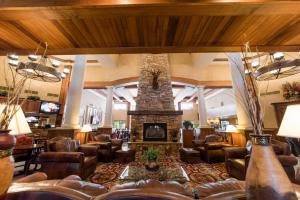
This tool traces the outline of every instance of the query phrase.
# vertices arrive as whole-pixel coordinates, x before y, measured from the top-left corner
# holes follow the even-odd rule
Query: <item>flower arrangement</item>
[[[300,96],[300,82],[293,82],[292,84],[288,82],[286,82],[286,83],[282,85],[283,95],[283,97],[287,100],[289,100],[295,98],[299,98]]]

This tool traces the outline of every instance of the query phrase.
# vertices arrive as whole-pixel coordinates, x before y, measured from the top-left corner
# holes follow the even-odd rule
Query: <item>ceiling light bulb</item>
[[[9,60],[8,64],[15,67],[18,66],[19,62],[18,60]]]
[[[18,60],[19,56],[18,56],[14,54],[10,54],[12,55],[8,55],[8,58],[12,60]]]
[[[64,68],[63,73],[68,74],[70,73],[70,69],[68,68]]]
[[[52,66],[57,68],[58,66],[59,68],[60,62],[56,60],[55,60],[52,61]]]
[[[28,56],[28,59],[32,61],[37,61],[38,57],[37,55],[32,54]]]
[[[259,62],[257,61],[253,61],[251,64],[252,67],[255,68],[259,66]]]
[[[281,52],[277,52],[273,54],[274,59],[276,60],[280,60],[284,58],[284,54]]]
[[[247,69],[245,69],[245,74],[249,74],[251,72]]]
[[[61,78],[63,78],[63,80],[66,76],[66,74],[62,73],[61,74]]]
[[[271,71],[269,72],[273,74],[278,74],[279,70],[280,69],[276,69]]]

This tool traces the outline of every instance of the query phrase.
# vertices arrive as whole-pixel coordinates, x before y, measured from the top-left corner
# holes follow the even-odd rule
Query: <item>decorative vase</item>
[[[12,181],[14,173],[14,160],[12,154],[13,148],[16,142],[16,141],[15,137],[9,134],[10,130],[0,130],[0,178],[1,182],[0,187],[0,198],[1,200],[4,196]]]
[[[296,200],[297,198],[291,183],[284,170],[282,166],[274,152],[272,145],[270,145],[271,135],[264,134],[262,135],[250,135],[252,140],[253,145],[252,146],[251,155],[246,175],[246,195],[247,199],[256,200],[266,199],[279,200]]]
[[[157,171],[159,168],[159,166],[156,159],[154,160],[149,160],[146,164],[145,166],[148,171]]]

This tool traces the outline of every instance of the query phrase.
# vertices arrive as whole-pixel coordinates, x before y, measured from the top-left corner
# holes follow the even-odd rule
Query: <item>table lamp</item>
[[[300,128],[299,124],[300,112],[300,104],[296,104],[298,105],[289,105],[286,110],[282,121],[277,135],[279,136],[296,138],[300,138]]]
[[[17,111],[12,118],[9,124],[8,129],[9,130],[0,130],[0,178],[1,182],[0,187],[0,200],[5,193],[10,185],[11,184],[14,172],[14,160],[12,156],[12,150],[15,144],[15,138],[10,135],[15,135],[31,133],[31,130],[27,122],[24,114],[20,106],[18,106]],[[6,106],[5,104],[0,104],[0,113],[2,113]],[[4,172],[6,173],[1,173]]]
[[[84,133],[84,143],[87,143],[88,141],[87,142],[88,138],[88,133],[91,132],[92,132],[92,128],[90,124],[87,124],[83,125],[83,126],[80,131],[83,135]]]

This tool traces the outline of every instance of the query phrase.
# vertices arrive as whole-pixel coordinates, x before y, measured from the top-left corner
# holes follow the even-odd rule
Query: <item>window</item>
[[[181,110],[193,110],[193,102],[182,102],[181,105]]]
[[[113,128],[118,129],[125,129],[126,125],[126,121],[124,120],[115,120],[113,124]]]

